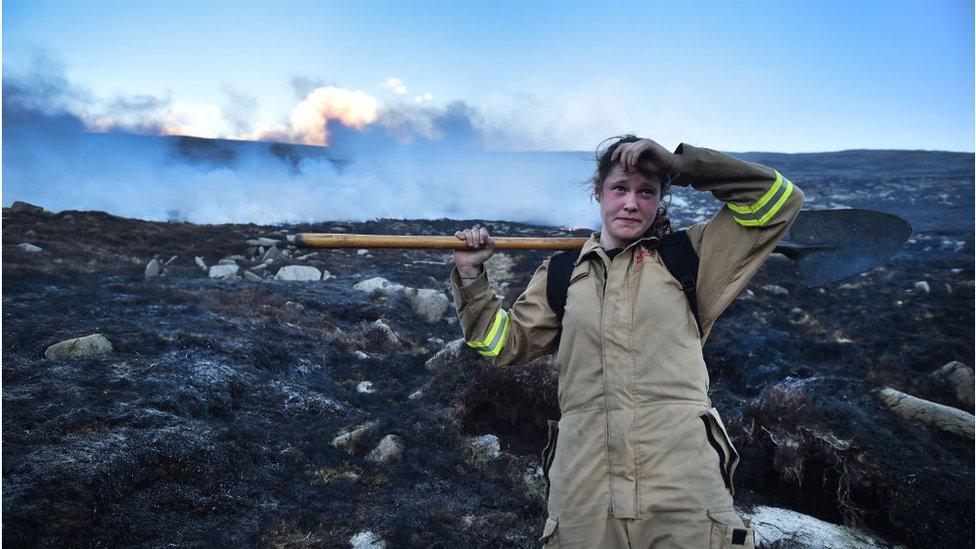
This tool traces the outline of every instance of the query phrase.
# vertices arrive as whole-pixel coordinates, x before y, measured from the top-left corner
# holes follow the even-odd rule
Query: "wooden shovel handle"
[[[374,235],[322,233],[301,233],[295,238],[296,246],[308,248],[396,248],[419,249],[467,249],[465,242],[452,236],[402,235]],[[493,237],[495,249],[512,250],[568,250],[582,247],[587,239],[583,238],[512,237]]]

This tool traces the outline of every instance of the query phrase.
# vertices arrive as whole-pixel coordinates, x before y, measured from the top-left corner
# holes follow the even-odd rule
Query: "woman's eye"
[[[619,193],[621,192],[625,192],[627,190],[622,186],[617,185],[619,186],[614,186],[612,190]]]
[[[643,189],[641,192],[642,195],[650,197],[651,196],[655,196],[656,192],[652,189]]]

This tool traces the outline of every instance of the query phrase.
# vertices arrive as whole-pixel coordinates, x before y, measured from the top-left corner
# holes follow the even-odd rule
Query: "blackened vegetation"
[[[352,534],[371,529],[393,546],[535,546],[545,512],[538,468],[547,419],[557,417],[555,373],[546,359],[518,367],[491,367],[469,349],[432,371],[425,362],[460,334],[456,322],[425,323],[401,296],[354,292],[354,283],[376,275],[411,287],[445,289],[451,255],[442,251],[322,251],[304,263],[329,270],[336,278],[314,283],[214,281],[192,263],[197,254],[209,262],[244,251],[244,239],[303,231],[417,234],[449,234],[469,221],[377,221],[277,227],[142,222],[95,212],[32,213],[4,211],[3,239],[3,541],[18,546],[346,546]],[[919,546],[965,546],[973,537],[973,443],[900,421],[877,402],[871,391],[885,385],[956,407],[955,396],[929,381],[928,374],[951,359],[973,364],[973,251],[972,226],[920,232],[889,265],[823,289],[806,289],[788,261],[774,256],[717,324],[706,347],[714,401],[723,413],[743,458],[735,480],[739,503],[784,506],[830,521],[864,525],[891,542]],[[106,335],[116,348],[110,355],[61,361],[45,360],[43,350],[55,341],[96,332]],[[546,253],[508,253],[507,286],[497,288],[511,305]],[[405,457],[391,464],[375,464],[364,457],[388,433],[404,440]],[[501,438],[502,457],[488,460],[471,451],[466,438],[489,433]],[[499,222],[487,224],[495,235],[565,235],[568,231]],[[338,433],[375,420],[376,424],[349,453],[330,444]],[[143,280],[142,269],[152,256],[179,256],[161,279]],[[769,283],[785,287],[791,295],[780,298],[761,289]],[[373,323],[381,319],[400,339],[394,343]],[[27,241],[45,249],[33,255],[14,248]],[[688,212],[706,209],[707,204],[689,199]],[[373,384],[372,394],[356,390],[364,380]],[[914,288],[918,280],[928,281],[930,293]]]

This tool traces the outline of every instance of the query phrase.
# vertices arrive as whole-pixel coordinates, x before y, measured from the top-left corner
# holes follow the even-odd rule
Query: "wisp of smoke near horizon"
[[[64,78],[16,78],[5,74],[3,105],[3,204],[24,200],[52,210],[102,210],[116,215],[153,220],[179,219],[197,223],[273,223],[404,218],[494,219],[576,227],[595,227],[599,224],[598,206],[589,199],[583,184],[592,171],[591,153],[509,153],[484,150],[472,119],[478,113],[461,102],[436,110],[385,110],[375,125],[358,128],[328,120],[329,148],[316,149],[257,142],[220,142],[164,137],[162,128],[140,127],[138,133],[109,128],[104,133],[92,133],[78,111],[84,108],[84,96]],[[153,105],[152,101],[142,98],[138,105]]]

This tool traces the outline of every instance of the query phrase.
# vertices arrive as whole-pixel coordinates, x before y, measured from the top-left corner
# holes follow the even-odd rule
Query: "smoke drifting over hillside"
[[[4,73],[3,144],[4,205],[20,199],[54,210],[89,209],[151,220],[180,219],[198,223],[254,222],[264,224],[332,219],[363,220],[380,217],[501,219],[569,226],[597,226],[598,207],[588,199],[582,184],[594,167],[585,153],[503,153],[483,150],[476,123],[477,110],[461,102],[438,108],[406,104],[378,109],[374,123],[367,126],[354,118],[348,126],[332,116],[323,116],[320,123],[330,145],[325,149],[256,142],[190,140],[168,137],[178,125],[180,109],[167,98],[125,97],[106,102],[95,102],[89,93],[73,85],[56,69],[13,75]]]

